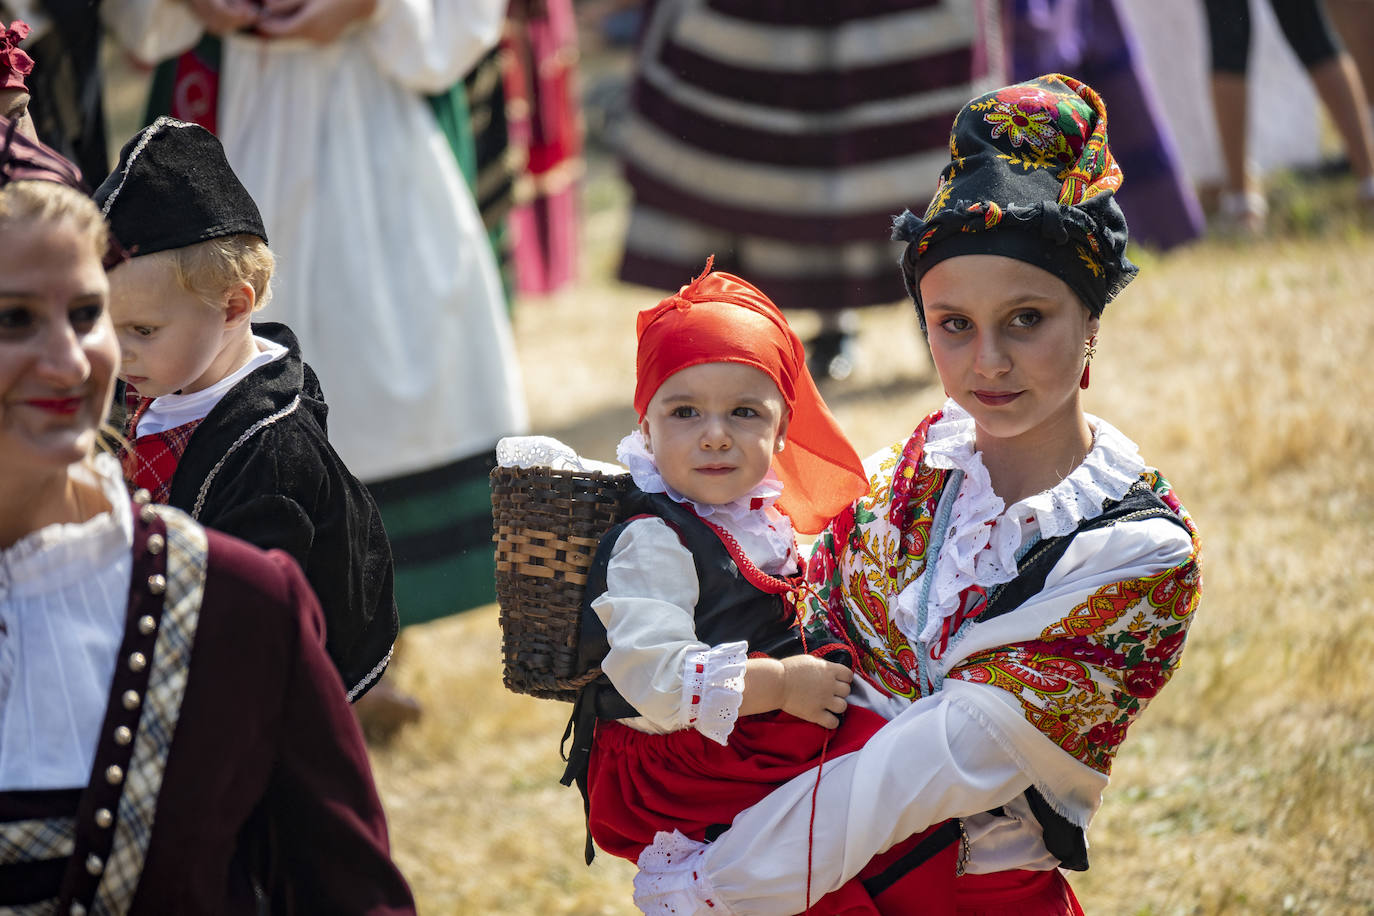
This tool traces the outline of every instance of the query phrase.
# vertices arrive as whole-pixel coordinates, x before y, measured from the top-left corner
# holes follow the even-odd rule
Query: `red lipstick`
[[[71,415],[76,413],[84,403],[84,399],[79,397],[69,398],[41,399],[32,399],[28,400],[29,405],[45,411],[61,415]]]

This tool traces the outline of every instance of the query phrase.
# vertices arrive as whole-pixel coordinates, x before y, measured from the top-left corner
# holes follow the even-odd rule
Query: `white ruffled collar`
[[[616,459],[627,467],[636,486],[645,493],[663,493],[676,502],[689,506],[702,518],[726,530],[738,541],[751,561],[762,570],[771,574],[789,573],[795,562],[795,534],[790,519],[776,508],[775,504],[782,492],[782,483],[771,469],[759,484],[737,500],[724,504],[699,503],[678,492],[663,480],[653,456],[646,448],[642,433],[637,429],[619,441]]]
[[[1135,444],[1104,420],[1088,414],[1087,419],[1095,440],[1085,460],[1053,487],[1020,500],[1010,507],[994,492],[980,452],[975,449],[975,422],[969,414],[949,399],[940,418],[928,428],[923,457],[928,467],[963,471],[964,478],[954,502],[938,557],[899,594],[895,616],[904,633],[930,645],[938,636],[945,620],[957,613],[966,590],[973,585],[988,589],[1016,578],[1018,552],[1034,534],[1047,538],[1068,534],[1082,522],[1101,515],[1104,502],[1122,498],[1146,467]],[[919,625],[920,595],[928,592],[925,627]]]

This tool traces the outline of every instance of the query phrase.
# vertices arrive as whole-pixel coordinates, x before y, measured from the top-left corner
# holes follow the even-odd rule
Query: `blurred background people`
[[[511,0],[503,48],[505,52],[505,84],[512,146],[519,150],[523,165],[515,186],[515,204],[509,216],[516,291],[539,296],[558,291],[577,279],[579,211],[577,196],[583,174],[581,108],[577,76],[578,38],[572,0]]]
[[[1200,237],[1205,227],[1204,212],[1184,167],[1178,146],[1120,0],[1004,0],[1003,9],[1012,80],[1028,80],[1045,73],[1068,73],[1096,87],[1113,115],[1113,153],[1131,179],[1116,197],[1131,223],[1133,240],[1164,251]]]
[[[38,138],[78,166],[87,185],[95,187],[109,169],[103,75],[100,56],[103,31],[100,20],[100,0],[0,0],[0,27],[11,19],[20,18],[31,30],[22,37],[27,54],[36,62],[26,81],[31,95],[30,110]]]
[[[987,0],[940,0],[933,2],[866,0],[819,5],[751,0],[650,0],[644,4],[632,89],[632,112],[618,131],[624,172],[634,200],[618,274],[622,280],[672,292],[695,275],[707,255],[715,254],[717,269],[748,276],[787,310],[812,309],[822,315],[821,332],[806,345],[816,378],[847,376],[855,358],[846,310],[896,302],[904,293],[892,266],[900,251],[885,235],[893,215],[908,207],[923,208],[947,149],[948,126],[964,101],[1000,81],[1004,71],[997,6]]]
[[[1341,37],[1346,51],[1350,56],[1360,76],[1366,100],[1370,105],[1371,114],[1374,118],[1374,2],[1370,0],[1326,0],[1326,9],[1332,23]]]
[[[1224,181],[1217,208],[1222,227],[1250,234],[1263,230],[1269,209],[1263,189],[1251,166],[1248,155],[1249,103],[1248,73],[1251,38],[1249,0],[1205,0],[1210,47],[1211,95],[1223,155]],[[1359,182],[1358,197],[1366,207],[1374,207],[1374,136],[1368,102],[1358,71],[1329,23],[1322,0],[1269,0],[1287,42],[1304,67],[1343,144],[1351,170]]]

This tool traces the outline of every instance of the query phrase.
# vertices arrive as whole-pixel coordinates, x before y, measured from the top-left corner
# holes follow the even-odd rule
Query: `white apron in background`
[[[272,301],[259,316],[288,324],[300,340],[303,356],[319,375],[329,410],[329,439],[357,477],[372,481],[419,471],[491,448],[499,437],[524,431],[526,412],[502,286],[482,223],[453,155],[424,95],[448,90],[499,37],[505,4],[499,0],[446,3],[429,0],[383,0],[372,23],[353,27],[331,46],[232,35],[224,38],[217,128],[229,161],[259,206],[278,262]],[[178,0],[107,0],[102,14],[133,54],[151,62],[177,55],[199,41],[200,28]]]

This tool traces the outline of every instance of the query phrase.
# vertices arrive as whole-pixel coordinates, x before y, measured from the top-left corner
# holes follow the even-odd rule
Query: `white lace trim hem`
[[[744,675],[747,662],[747,642],[729,642],[686,654],[683,667],[683,701],[686,721],[707,738],[721,745],[726,745],[739,715],[744,687]]]
[[[634,880],[634,902],[641,912],[650,916],[709,916],[734,916],[734,912],[723,900],[718,899],[702,865],[707,844],[691,840],[676,830],[670,833],[660,831],[655,836],[653,843],[642,852],[637,862],[639,871]]]

